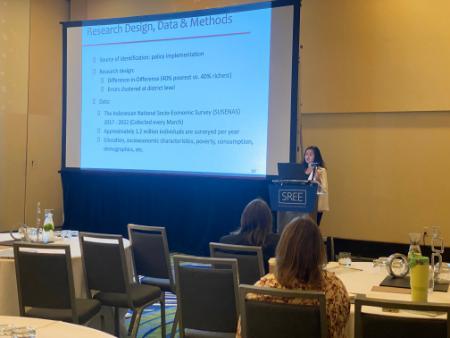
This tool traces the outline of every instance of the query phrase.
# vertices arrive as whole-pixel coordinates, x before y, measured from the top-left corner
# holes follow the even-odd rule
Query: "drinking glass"
[[[386,266],[388,262],[388,257],[384,257],[384,256],[373,260],[373,265],[374,271],[381,272],[385,272],[386,270]]]
[[[28,327],[17,327],[12,330],[11,335],[12,338],[36,338],[36,331],[34,328]]]
[[[72,231],[70,230],[62,230],[61,233],[61,237],[64,239],[70,239],[72,236]]]
[[[428,257],[424,256],[417,256],[412,260],[410,262],[411,267],[410,270],[410,275],[411,297],[413,302],[426,302],[428,298],[428,292],[430,285],[430,270],[429,261]],[[433,282],[433,276],[431,273],[431,279]]]
[[[420,255],[421,255],[420,241],[422,238],[422,233],[408,233],[409,237],[410,245],[408,253],[408,257],[413,254]]]
[[[434,282],[435,284],[434,275],[434,270],[433,266],[429,266],[428,281],[428,294],[431,294],[434,290]]]
[[[351,253],[349,252],[339,252],[338,257],[338,263],[341,265],[347,266],[351,266],[352,261],[351,258]]]
[[[38,228],[30,227],[26,229],[28,236],[30,242],[38,242],[39,240],[39,230]]]
[[[11,324],[1,324],[0,327],[0,338],[6,337],[10,338],[12,333],[13,327]]]

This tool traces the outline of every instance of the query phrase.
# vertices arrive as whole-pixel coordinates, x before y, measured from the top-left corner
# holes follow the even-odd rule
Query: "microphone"
[[[312,179],[315,180],[318,166],[318,163],[316,162],[312,162],[311,165],[313,169],[313,172]]]

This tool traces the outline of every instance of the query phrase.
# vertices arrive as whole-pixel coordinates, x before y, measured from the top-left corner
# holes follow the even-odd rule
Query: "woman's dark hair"
[[[298,282],[305,283],[313,286],[319,288],[322,283],[322,265],[324,261],[324,251],[322,237],[318,226],[311,218],[307,217],[302,218],[298,217],[290,222],[284,229],[276,250],[276,278],[282,286],[289,288],[295,287]]]
[[[255,199],[248,203],[244,209],[241,216],[241,226],[239,232],[245,236],[249,243],[256,246],[263,246],[265,242],[267,236],[272,230],[272,214],[271,210],[268,205],[264,200],[260,199]]]
[[[301,163],[305,168],[308,166],[305,161],[304,156],[307,150],[312,150],[314,154],[314,162],[317,163],[318,166],[325,168],[325,163],[322,157],[320,150],[317,146],[311,145],[313,146],[308,146],[305,150],[303,154],[303,159]]]

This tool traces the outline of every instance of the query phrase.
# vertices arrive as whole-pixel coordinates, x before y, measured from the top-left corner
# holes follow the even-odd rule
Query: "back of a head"
[[[277,247],[276,255],[277,263],[276,276],[278,281],[285,287],[292,287],[298,282],[320,287],[322,280],[323,246],[322,237],[319,229],[315,222],[309,217],[302,218],[298,217],[290,222],[284,229]]]
[[[241,216],[241,224],[240,233],[246,235],[251,245],[261,246],[264,244],[267,234],[271,233],[272,223],[272,213],[270,208],[264,200],[260,199],[255,199],[248,203],[244,209]]]

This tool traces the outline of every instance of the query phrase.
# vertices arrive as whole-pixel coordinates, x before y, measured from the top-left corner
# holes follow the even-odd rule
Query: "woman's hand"
[[[321,183],[321,174],[319,170],[317,169],[315,173],[315,176],[313,177],[313,181],[315,181],[319,183],[320,185]]]

